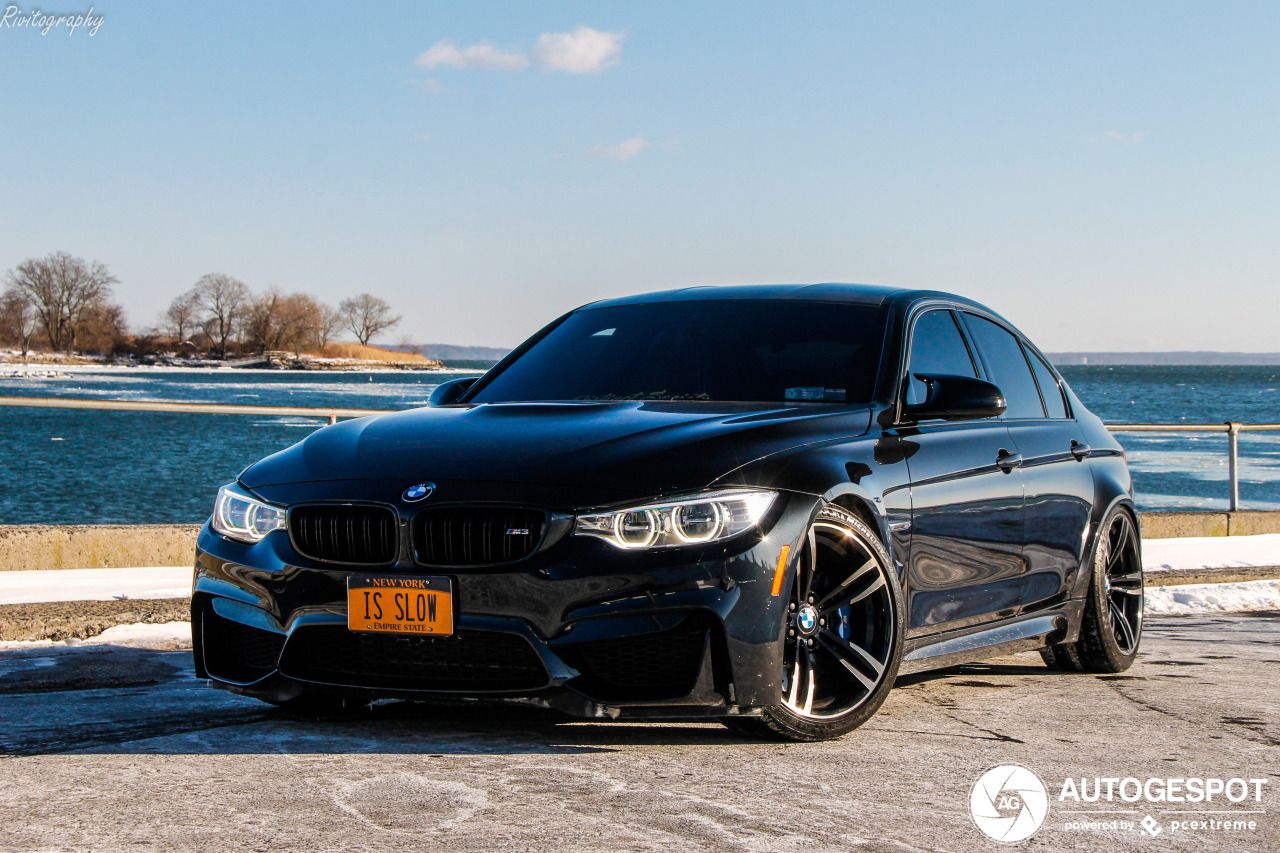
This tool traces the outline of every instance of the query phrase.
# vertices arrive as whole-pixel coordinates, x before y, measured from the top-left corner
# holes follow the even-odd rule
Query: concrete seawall
[[[1196,537],[1241,536],[1280,533],[1280,511],[1220,511],[1214,512],[1189,511],[1185,512],[1149,512],[1139,513],[1143,539],[1160,539]]]
[[[193,563],[194,544],[200,525],[0,525],[0,571],[161,566],[184,566]],[[1249,511],[1225,512],[1150,512],[1141,514],[1142,535],[1148,539],[1253,535],[1280,532],[1280,512]]]
[[[0,525],[0,571],[90,568],[109,568],[193,565],[194,547],[199,525]]]

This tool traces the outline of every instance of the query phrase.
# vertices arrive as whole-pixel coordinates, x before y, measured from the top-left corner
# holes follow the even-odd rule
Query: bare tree
[[[278,350],[281,333],[279,318],[281,300],[285,297],[276,286],[270,286],[262,295],[247,302],[244,308],[241,327],[245,341],[252,344],[260,351]]]
[[[370,339],[379,333],[395,326],[400,322],[401,316],[392,316],[390,305],[382,299],[366,293],[343,301],[339,304],[339,310],[344,317],[348,328],[362,345],[367,345]]]
[[[316,343],[322,355],[330,343],[345,325],[345,318],[342,312],[327,304],[319,303],[320,315],[315,331]]]
[[[226,358],[227,344],[239,327],[250,295],[247,286],[242,282],[226,274],[213,273],[204,276],[197,282],[193,290],[197,305],[204,314],[204,330],[210,340],[216,344],[220,357]]]
[[[162,320],[165,331],[173,335],[179,343],[186,341],[188,334],[196,329],[199,324],[199,317],[200,307],[194,290],[190,290],[173,299],[166,310]]]
[[[64,252],[55,252],[43,258],[29,259],[8,273],[9,286],[27,297],[53,350],[60,351],[75,346],[77,328],[85,311],[91,306],[106,302],[118,281],[102,263],[88,262]]]
[[[110,354],[116,349],[117,345],[127,341],[129,334],[123,308],[118,304],[106,301],[99,301],[86,308],[76,329],[76,344],[78,349],[87,352]]]
[[[0,336],[8,343],[16,343],[20,347],[22,358],[26,359],[30,351],[31,340],[36,330],[36,316],[28,296],[15,288],[10,287],[0,298]]]
[[[246,308],[244,327],[248,337],[263,351],[291,349],[296,353],[314,342],[317,328],[321,321],[321,307],[310,296],[303,294],[283,295],[277,287],[271,286]]]
[[[286,300],[285,310],[293,329],[291,344],[296,354],[304,348],[322,348],[324,344],[319,344],[319,338],[324,319],[325,306],[306,294],[294,294]]]

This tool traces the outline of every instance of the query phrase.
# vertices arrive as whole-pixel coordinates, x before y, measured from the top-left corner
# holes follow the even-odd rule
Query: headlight
[[[645,505],[604,513],[579,515],[575,523],[575,534],[599,538],[620,549],[631,550],[674,547],[715,542],[733,537],[755,526],[766,513],[776,498],[777,493],[763,490],[735,490],[707,494],[699,497]]]
[[[263,539],[268,533],[285,527],[285,509],[256,500],[232,483],[219,489],[211,522],[213,530],[230,538],[249,543],[255,543]]]

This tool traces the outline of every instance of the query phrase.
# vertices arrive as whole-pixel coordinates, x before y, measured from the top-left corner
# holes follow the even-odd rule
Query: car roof
[[[937,299],[970,306],[995,315],[989,308],[965,297],[939,291],[901,288],[867,284],[833,283],[807,284],[775,284],[696,286],[680,289],[645,293],[590,303],[582,308],[594,308],[665,302],[714,300],[771,300],[837,302],[871,305],[891,303],[907,305],[921,300]]]

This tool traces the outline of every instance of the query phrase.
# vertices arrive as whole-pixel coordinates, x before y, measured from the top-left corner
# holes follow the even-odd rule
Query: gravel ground
[[[1008,850],[980,834],[969,814],[970,792],[979,776],[994,764],[1019,763],[1036,772],[1049,791],[1049,813],[1037,835],[1018,846],[1029,850],[1280,850],[1276,805],[1280,793],[1280,615],[1163,618],[1149,622],[1139,662],[1118,677],[1050,673],[1033,654],[904,679],[871,723],[838,742],[798,745],[747,741],[714,724],[580,723],[522,709],[385,704],[350,720],[296,716],[206,687],[190,675],[189,653],[61,646],[0,653],[0,850],[236,850],[663,851]],[[1058,793],[1066,779],[1197,777],[1264,779],[1261,802],[1214,802],[1206,815],[1203,804],[1059,802]],[[1253,830],[1180,829],[1174,820],[1253,820]],[[1137,825],[1149,815],[1157,835]],[[1083,815],[1071,809],[1119,813]]]
[[[116,625],[186,621],[190,619],[190,599],[161,599],[157,600],[136,600],[57,602],[0,605],[0,641],[21,640],[50,640],[83,639],[95,636]]]

